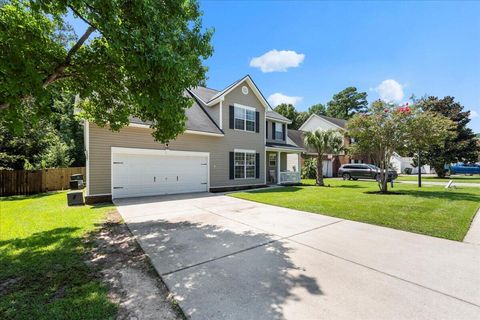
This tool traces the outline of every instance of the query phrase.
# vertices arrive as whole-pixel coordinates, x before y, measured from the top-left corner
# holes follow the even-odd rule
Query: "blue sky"
[[[272,102],[293,101],[299,110],[306,110],[311,104],[328,102],[334,94],[348,86],[353,86],[368,93],[368,100],[372,101],[381,97],[399,102],[406,101],[411,95],[422,96],[426,94],[440,96],[452,95],[468,109],[474,111],[470,125],[476,132],[480,132],[480,18],[480,2],[378,2],[250,1],[201,1],[204,26],[215,28],[213,40],[214,55],[205,62],[209,68],[207,85],[218,90],[247,74],[251,75],[266,97]],[[73,24],[79,35],[84,26],[74,20]]]
[[[213,42],[215,54],[206,62],[209,68],[207,85],[219,89],[246,74],[251,75],[266,97],[278,93],[291,97],[302,97],[296,100],[297,109],[305,111],[311,104],[328,102],[333,94],[350,85],[368,93],[369,102],[379,98],[379,93],[375,90],[384,80],[393,79],[401,86],[404,101],[412,94],[419,96],[426,94],[439,96],[452,95],[468,109],[476,111],[477,116],[472,119],[471,126],[476,132],[480,131],[480,2],[353,2],[241,1],[235,2],[201,1],[205,27],[215,27]],[[296,67],[288,68],[286,72],[262,72],[261,68],[250,67],[251,59],[265,54],[273,49],[291,51],[304,55],[303,61]],[[393,88],[393,97],[399,98],[398,88]],[[392,89],[387,81],[383,92]]]

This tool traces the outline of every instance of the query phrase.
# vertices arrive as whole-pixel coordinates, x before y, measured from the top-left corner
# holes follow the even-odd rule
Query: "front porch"
[[[274,148],[267,148],[266,155],[266,181],[268,185],[282,185],[297,184],[301,183],[301,173],[300,150],[294,150]]]

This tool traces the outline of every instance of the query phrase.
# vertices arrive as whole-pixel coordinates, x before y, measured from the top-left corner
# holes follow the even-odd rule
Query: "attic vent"
[[[242,89],[242,93],[246,95],[248,94],[249,90],[247,86],[243,86]]]

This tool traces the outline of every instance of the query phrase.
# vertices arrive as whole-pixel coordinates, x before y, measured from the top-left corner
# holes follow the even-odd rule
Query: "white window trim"
[[[275,156],[278,156],[274,153],[269,153],[268,162],[268,163],[270,167],[275,166],[276,168],[277,162],[277,157]],[[273,159],[274,157],[274,162],[276,162],[272,165],[270,161],[271,161],[272,156],[274,156]]]
[[[252,107],[234,103],[234,130],[239,131],[252,133],[256,133],[256,125],[257,125],[256,121],[256,117],[255,112],[256,114],[256,109]],[[247,123],[246,115],[246,110],[253,111],[255,116],[254,115],[253,121],[254,125],[253,130],[247,130],[246,121]],[[244,110],[244,117],[243,119],[237,118],[235,116],[235,108],[239,108]],[[236,128],[236,119],[243,120],[244,124],[244,128],[242,129],[240,129]]]
[[[234,180],[249,180],[256,179],[256,168],[257,164],[256,157],[256,150],[235,149],[234,149]],[[238,153],[243,153],[245,158],[244,159],[244,166],[243,164],[244,170],[244,177],[242,178],[237,178],[235,175],[235,166],[236,168],[235,161],[235,154]],[[253,154],[255,163],[253,166],[254,168],[254,176],[252,177],[247,177],[247,167],[252,167],[251,165],[249,166],[246,165],[246,154]]]

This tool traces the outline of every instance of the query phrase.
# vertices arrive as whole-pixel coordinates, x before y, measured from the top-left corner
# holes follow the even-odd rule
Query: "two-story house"
[[[87,158],[86,171],[86,202],[115,198],[224,190],[255,187],[270,184],[300,183],[300,162],[296,172],[288,172],[287,167],[287,153],[302,153],[302,148],[287,142],[287,131],[290,120],[273,111],[251,77],[248,75],[220,91],[202,87],[186,90],[194,103],[186,112],[187,119],[186,126],[187,130],[173,141],[165,144],[154,141],[149,124],[132,118],[130,125],[116,132],[85,121],[85,145]]]

